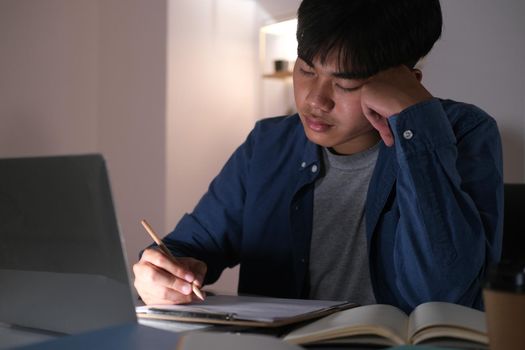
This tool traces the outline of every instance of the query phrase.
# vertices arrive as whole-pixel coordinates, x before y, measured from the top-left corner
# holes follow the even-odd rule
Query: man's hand
[[[387,119],[391,116],[398,113],[411,106],[421,102],[432,98],[432,96],[424,87],[421,83],[421,71],[414,69],[412,70],[403,65],[385,70],[372,77],[362,86],[361,93],[361,105],[365,116],[379,133],[384,142],[388,146],[394,145],[394,138],[388,124]]]
[[[135,277],[134,285],[139,295],[146,304],[178,304],[189,303],[196,297],[192,291],[192,283],[201,288],[207,269],[206,263],[192,258],[182,258],[178,257],[175,261],[160,251],[155,249],[146,249],[143,254],[139,262],[133,265],[133,270]]]

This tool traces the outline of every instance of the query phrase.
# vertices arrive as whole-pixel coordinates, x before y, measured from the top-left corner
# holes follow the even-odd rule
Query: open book
[[[488,349],[488,338],[486,330],[485,316],[483,312],[456,304],[441,302],[429,302],[420,305],[408,316],[398,308],[390,305],[367,305],[340,311],[307,324],[292,331],[283,337],[285,341],[295,344],[331,343],[350,344],[371,344],[387,346],[392,346],[408,344],[420,344],[444,347],[453,347],[479,349]]]

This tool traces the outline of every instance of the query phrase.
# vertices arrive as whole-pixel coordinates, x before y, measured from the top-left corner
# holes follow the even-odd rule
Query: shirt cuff
[[[439,148],[455,145],[456,141],[452,127],[439,99],[433,98],[409,107],[398,114],[391,116],[388,120],[391,129],[394,135],[396,149],[399,155],[406,156],[414,155],[435,150]]]

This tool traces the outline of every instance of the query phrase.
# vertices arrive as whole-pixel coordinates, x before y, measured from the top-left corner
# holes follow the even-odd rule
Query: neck
[[[345,143],[328,148],[334,153],[340,155],[350,155],[362,152],[368,150],[379,142],[381,138],[377,131],[373,130],[374,131],[359,136]]]

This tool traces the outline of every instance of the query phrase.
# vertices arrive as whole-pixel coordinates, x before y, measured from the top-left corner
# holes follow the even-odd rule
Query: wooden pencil
[[[154,241],[159,247],[164,254],[175,262],[176,262],[176,258],[174,257],[166,246],[158,236],[146,220],[142,219],[141,222],[142,226],[144,227],[146,231],[151,237]],[[192,284],[192,290],[193,292],[199,299],[204,300],[204,297],[202,292],[194,282]]]

